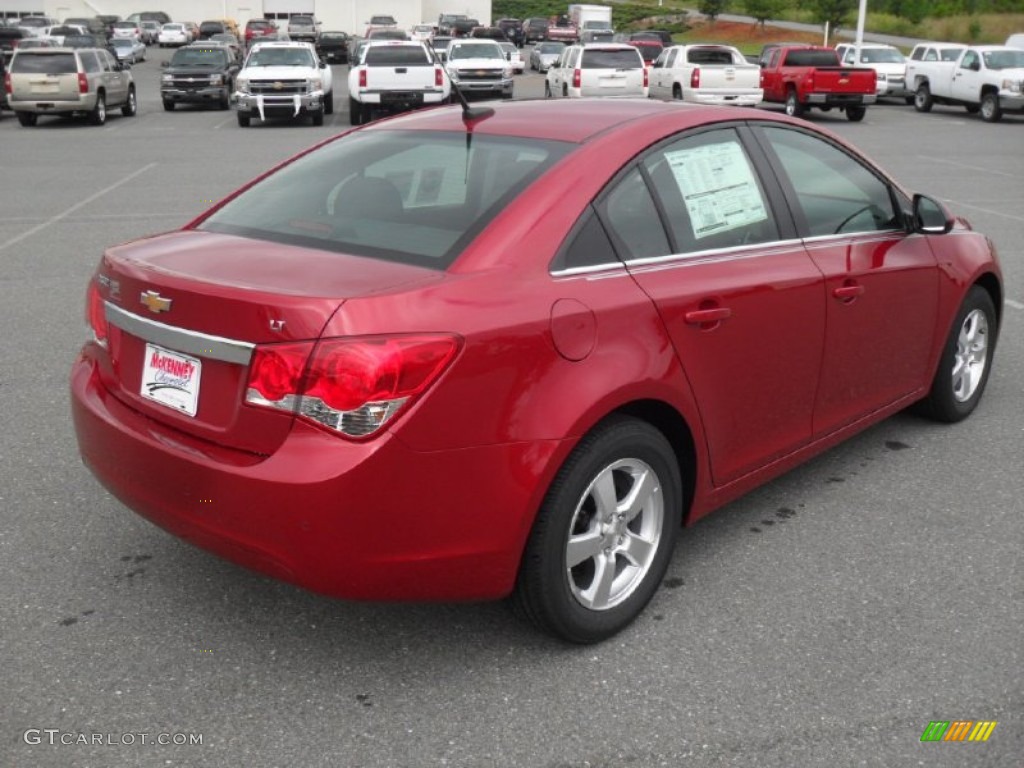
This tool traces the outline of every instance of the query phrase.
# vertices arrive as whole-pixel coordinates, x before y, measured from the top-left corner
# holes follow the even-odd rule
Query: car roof
[[[659,121],[670,115],[685,116],[678,130],[705,124],[710,116],[718,119],[760,119],[792,123],[780,114],[746,108],[709,106],[638,98],[623,99],[584,98],[551,100],[541,99],[490,103],[493,116],[473,122],[473,133],[584,143],[606,131],[634,121]],[[375,125],[368,128],[458,131],[466,131],[461,108],[457,106],[419,111]]]

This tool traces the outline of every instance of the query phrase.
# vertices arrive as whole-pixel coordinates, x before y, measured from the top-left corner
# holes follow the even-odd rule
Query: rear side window
[[[616,249],[623,260],[664,256],[671,253],[671,248],[653,199],[643,177],[637,169],[632,169],[600,203],[599,210],[601,217],[613,239]]]
[[[88,73],[97,73],[101,71],[101,66],[96,54],[90,51],[83,51],[80,55],[84,71]]]
[[[372,46],[367,49],[365,63],[372,66],[429,66],[431,62],[423,48],[419,46]]]
[[[582,68],[591,69],[634,69],[644,66],[638,51],[620,49],[616,50],[584,49],[582,59]]]
[[[12,62],[10,72],[15,73],[67,74],[77,72],[77,63],[73,53],[46,53],[48,54],[16,55]]]

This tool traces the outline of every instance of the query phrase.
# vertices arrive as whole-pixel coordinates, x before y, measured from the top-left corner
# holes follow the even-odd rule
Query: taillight
[[[336,433],[355,438],[368,436],[378,431],[405,406],[421,396],[451,363],[459,346],[458,338],[447,335],[411,335],[404,336],[347,338],[288,344],[261,345],[256,348],[249,370],[246,398],[248,404],[295,412],[297,416]]]
[[[695,89],[700,87],[700,71],[699,67],[695,67],[691,74],[690,83],[690,87]]]
[[[84,94],[88,93],[89,89],[89,85],[87,75],[84,73],[78,73],[78,85],[80,94]]]
[[[581,88],[581,69],[575,69],[574,71],[572,85],[573,88]]]
[[[813,70],[809,70],[805,82],[806,90],[813,91],[815,87],[814,73]]]
[[[107,345],[108,327],[105,313],[104,302],[94,281],[90,281],[87,293],[86,304],[86,318],[93,334],[94,340],[103,347]]]
[[[5,90],[8,95],[13,95],[13,89],[11,77],[10,72],[6,73],[5,72],[4,83]]]
[[[359,73],[359,87],[363,88],[367,87],[367,70],[364,66]]]
[[[646,66],[643,71],[643,87],[646,88],[649,86],[649,71]]]
[[[435,87],[443,87],[443,76],[441,68],[435,68]]]

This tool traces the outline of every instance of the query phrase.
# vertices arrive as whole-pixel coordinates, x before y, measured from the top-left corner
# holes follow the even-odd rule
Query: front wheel
[[[801,117],[804,111],[803,106],[799,101],[797,94],[795,90],[790,90],[787,95],[785,105],[785,112],[788,116],[795,117]]]
[[[321,106],[321,109],[311,112],[311,117],[312,125],[318,127],[324,125],[324,110]]]
[[[324,102],[324,113],[328,115],[332,115],[334,111],[333,98],[333,91],[325,95]]]
[[[991,359],[998,332],[998,323],[993,302],[988,292],[978,286],[973,286],[967,294],[956,316],[948,337],[928,397],[919,405],[924,414],[936,420],[949,423],[958,422],[971,414],[978,404],[984,391],[991,368]]]
[[[983,94],[980,106],[980,111],[982,119],[987,122],[998,122],[1002,117],[1002,111],[998,94],[990,92]]]
[[[866,114],[866,107],[862,106],[852,106],[846,108],[846,116],[849,122],[858,122],[862,121]]]
[[[241,127],[247,127],[250,125],[251,117],[250,113],[245,111],[240,110],[236,113],[238,125]]]
[[[926,83],[922,83],[915,92],[914,101],[915,110],[923,113],[928,112],[932,109],[933,101],[929,87]]]
[[[164,99],[162,102],[164,110],[169,112],[174,111],[175,107],[175,102],[171,100]]]
[[[665,435],[646,422],[626,417],[612,417],[583,438],[557,474],[538,513],[525,550],[513,596],[515,609],[543,631],[573,643],[594,643],[609,638],[633,621],[654,595],[670,562],[682,512],[682,482],[677,459]]]

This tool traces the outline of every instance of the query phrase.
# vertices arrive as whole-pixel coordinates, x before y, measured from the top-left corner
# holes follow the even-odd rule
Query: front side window
[[[242,193],[202,222],[198,229],[401,262],[444,270],[481,229],[536,178],[571,150],[573,145],[560,142],[476,135],[467,148],[465,132],[428,132],[392,130],[346,136],[301,157]]]
[[[681,253],[735,247],[778,240],[779,235],[774,216],[755,170],[735,130],[731,128],[711,131],[684,138],[648,156],[644,165],[661,202],[675,242],[675,251]]]
[[[765,127],[763,131],[793,190],[809,236],[822,236],[898,229],[898,217],[889,185],[856,159],[823,139],[793,129]]]

